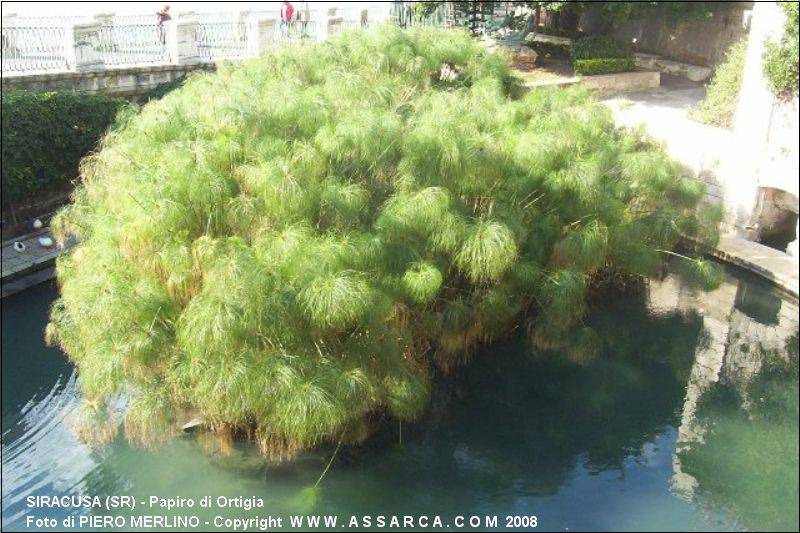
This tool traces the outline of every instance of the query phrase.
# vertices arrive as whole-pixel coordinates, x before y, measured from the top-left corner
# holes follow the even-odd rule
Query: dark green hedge
[[[633,59],[629,58],[603,58],[599,59],[575,60],[575,75],[593,75],[614,73],[631,71],[635,69],[635,63]]]
[[[538,33],[551,36],[562,37],[573,39],[578,39],[585,36],[586,34],[579,30],[569,30],[560,28],[550,27],[539,28]]]
[[[122,108],[131,104],[122,99],[65,92],[33,92],[4,90],[2,96],[2,194],[5,201],[15,202],[44,190],[58,188],[78,177],[80,160],[95,148],[99,140]]]
[[[537,54],[544,57],[548,56],[555,59],[568,59],[570,56],[570,48],[568,44],[564,44],[544,41],[533,41],[528,44]]]
[[[573,62],[579,60],[606,58],[633,58],[633,51],[630,43],[626,42],[606,36],[588,36],[573,41],[570,51],[570,55]]]
[[[162,98],[168,93],[181,87],[186,80],[184,77],[159,84],[148,93],[146,97],[146,101],[157,100]]]

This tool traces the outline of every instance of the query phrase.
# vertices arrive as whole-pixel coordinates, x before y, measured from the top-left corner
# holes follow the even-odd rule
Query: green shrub
[[[570,55],[573,61],[589,59],[624,58],[633,58],[633,50],[629,43],[607,36],[588,36],[573,41],[570,51]]]
[[[57,262],[60,298],[53,306],[47,333],[79,367],[81,391],[89,406],[81,420],[97,422],[80,434],[102,440],[115,436],[107,404],[121,394],[130,400],[124,431],[131,441],[153,446],[164,441],[184,416],[199,417],[220,434],[251,435],[266,455],[283,456],[323,442],[360,442],[383,414],[410,420],[426,407],[435,368],[447,369],[465,361],[479,342],[491,342],[526,324],[538,345],[555,346],[578,337],[585,352],[592,331],[570,336],[572,326],[581,326],[592,281],[609,274],[643,277],[659,272],[664,255],[683,234],[707,230],[696,211],[704,193],[700,182],[681,178],[680,166],[638,132],[616,130],[610,110],[581,88],[531,91],[522,101],[511,100],[505,90],[511,75],[507,57],[476,44],[467,33],[381,26],[365,32],[343,32],[323,44],[277,49],[263,57],[220,66],[216,73],[200,73],[120,126],[83,165],[83,184],[52,225],[59,240],[75,234],[80,244]],[[441,76],[445,64],[453,76]]]
[[[604,58],[600,59],[596,59],[576,60],[574,66],[575,70],[575,74],[580,76],[605,74],[632,71],[635,69],[635,61],[630,58]]]
[[[777,95],[787,96],[798,92],[798,56],[800,52],[798,45],[798,1],[779,3],[787,17],[784,29],[784,33],[779,43],[767,42],[765,46],[763,61],[764,74],[773,92]]]
[[[148,102],[152,100],[157,100],[162,98],[170,92],[182,86],[185,81],[185,78],[179,78],[174,80],[156,85],[146,96]]]
[[[550,56],[548,57],[559,59],[568,59],[570,56],[570,49],[569,45],[544,41],[530,41],[528,44],[537,54],[543,57]]]
[[[2,96],[2,193],[4,200],[14,203],[21,199],[48,189],[63,187],[78,177],[80,160],[95,148],[99,140],[114,120],[120,110],[128,104],[125,100],[100,96],[90,96],[67,92],[33,92],[4,90]]]
[[[569,30],[560,28],[550,27],[546,27],[538,29],[538,33],[545,35],[568,38],[573,39],[578,39],[586,36],[585,32],[578,30]]]
[[[732,128],[740,93],[747,45],[747,41],[743,40],[731,46],[727,52],[725,60],[716,68],[714,75],[706,89],[706,96],[698,107],[692,108],[689,112],[690,117],[700,122],[711,125],[728,128]]]

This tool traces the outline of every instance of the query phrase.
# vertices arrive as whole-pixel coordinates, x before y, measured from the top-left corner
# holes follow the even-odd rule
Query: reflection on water
[[[705,429],[703,443],[696,443],[683,451],[681,457],[685,470],[698,480],[697,498],[704,503],[727,510],[747,530],[798,531],[798,419],[798,372],[795,336],[795,359],[789,364],[780,356],[754,346],[750,347],[763,358],[761,371],[746,380],[724,377],[704,394],[699,404],[697,414],[698,423]]]
[[[787,367],[786,339],[797,332],[797,309],[754,283],[732,278],[710,297],[691,294],[672,277],[653,285],[649,296],[619,298],[587,319],[605,341],[601,355],[582,365],[570,364],[556,353],[535,353],[518,337],[482,350],[470,365],[440,379],[430,410],[418,423],[401,427],[391,422],[363,447],[340,451],[316,504],[302,497],[324,468],[331,450],[322,450],[281,465],[265,465],[252,447],[240,444],[229,458],[213,451],[214,446],[189,438],[153,453],[129,447],[121,438],[105,450],[91,451],[74,441],[65,422],[76,401],[74,370],[58,351],[45,348],[40,340],[54,289],[44,285],[3,301],[3,528],[24,528],[27,494],[116,494],[178,496],[198,499],[205,495],[256,496],[265,499],[266,510],[191,511],[208,521],[216,515],[244,516],[309,512],[341,515],[439,514],[446,520],[456,515],[538,515],[541,529],[714,529],[780,527],[797,528],[797,365]],[[60,518],[67,511],[50,510],[47,514]]]

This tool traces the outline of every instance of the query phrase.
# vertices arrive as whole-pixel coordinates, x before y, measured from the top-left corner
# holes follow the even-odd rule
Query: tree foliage
[[[555,13],[567,11],[580,12],[592,6],[596,7],[607,21],[614,26],[633,20],[644,18],[652,14],[660,14],[664,16],[664,20],[671,26],[690,21],[713,17],[717,13],[728,8],[735,2],[709,1],[677,2],[673,1],[572,1],[569,2],[544,0],[539,1],[519,1],[514,3],[520,5],[525,5],[533,9],[540,9]]]
[[[99,413],[118,395],[130,399],[126,436],[142,444],[157,445],[166,428],[190,416],[200,417],[221,434],[238,433],[256,440],[264,454],[279,458],[322,442],[357,442],[366,436],[376,413],[412,420],[427,404],[432,372],[461,363],[477,344],[499,338],[526,319],[534,342],[557,347],[573,327],[581,327],[590,281],[611,271],[633,275],[656,274],[664,254],[681,236],[710,234],[697,211],[704,190],[640,132],[616,130],[609,110],[582,90],[536,90],[520,100],[511,100],[508,58],[477,45],[466,33],[425,30],[404,32],[388,25],[365,32],[345,32],[326,43],[275,51],[263,57],[191,77],[181,88],[149,104],[102,140],[102,149],[84,162],[82,181],[71,205],[57,216],[53,226],[60,239],[74,233],[81,244],[57,262],[61,296],[53,308],[48,333],[79,367],[82,394]],[[583,328],[578,337],[586,352],[596,337]]]
[[[634,58],[633,50],[630,44],[624,41],[619,40],[609,36],[587,36],[575,40],[571,45],[570,50],[570,56],[573,62],[578,60],[597,59],[615,58],[630,59]]]
[[[2,196],[6,202],[16,202],[45,191],[66,186],[79,176],[79,161],[93,150],[120,110],[129,106],[123,99],[63,92],[36,92],[9,90],[4,89],[2,95]]]
[[[783,35],[778,43],[769,41],[765,43],[765,47],[763,59],[763,68],[765,77],[772,91],[779,96],[790,96],[796,94],[798,90],[798,57],[800,53],[798,1],[792,2],[782,2],[778,4],[786,15]]]

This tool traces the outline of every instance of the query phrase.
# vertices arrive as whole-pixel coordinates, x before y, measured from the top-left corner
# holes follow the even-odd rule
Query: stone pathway
[[[731,210],[731,198],[750,193],[749,189],[741,188],[732,183],[726,188],[723,182],[718,180],[721,160],[734,161],[729,152],[739,149],[734,133],[730,130],[701,124],[687,117],[688,108],[701,103],[706,91],[701,85],[679,77],[662,75],[662,84],[659,88],[604,100],[612,110],[617,125],[630,127],[643,124],[652,136],[663,143],[668,154],[688,167],[706,184],[706,202],[721,203]],[[722,236],[718,248],[709,254],[752,272],[772,282],[783,292],[793,298],[798,299],[798,258],[751,241],[733,232]],[[745,219],[735,221],[742,226]]]
[[[700,104],[705,95],[705,88],[697,83],[670,75],[662,75],[660,87],[604,100],[613,112],[616,124],[620,126],[633,127],[643,123],[651,136],[664,143],[668,154],[688,167],[709,185],[708,193],[718,201],[722,199],[723,192],[718,183],[704,179],[704,175],[714,172],[735,144],[733,131],[700,123],[690,119],[687,115],[689,109]]]

